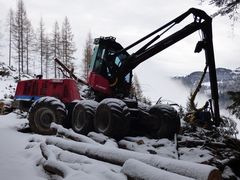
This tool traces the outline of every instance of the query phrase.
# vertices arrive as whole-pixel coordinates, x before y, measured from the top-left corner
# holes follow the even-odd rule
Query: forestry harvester
[[[167,48],[195,32],[200,30],[202,34],[202,39],[196,44],[195,53],[205,49],[206,65],[208,67],[211,89],[213,107],[211,113],[213,122],[217,127],[220,122],[218,99],[218,91],[214,55],[212,37],[212,19],[202,10],[191,8],[188,11],[161,27],[127,47],[123,48],[114,37],[101,37],[94,40],[95,45],[90,66],[90,70],[87,81],[85,82],[75,77],[75,80],[71,79],[37,79],[21,81],[19,82],[16,90],[15,99],[19,109],[29,111],[28,120],[32,131],[42,134],[50,134],[54,132],[50,127],[51,122],[55,122],[69,128],[72,128],[75,132],[85,134],[91,131],[96,131],[112,137],[119,138],[134,132],[143,132],[159,138],[165,137],[172,138],[174,134],[178,132],[180,128],[180,119],[178,113],[172,106],[160,103],[149,107],[141,105],[137,100],[131,97],[130,92],[132,84],[132,70],[140,64],[156,54]],[[181,29],[162,39],[160,37],[172,27],[186,19],[189,15],[193,15],[193,21]],[[91,89],[92,99],[87,99],[81,98],[77,85],[76,80],[86,85]],[[130,55],[127,51],[138,45],[147,41],[142,47]]]

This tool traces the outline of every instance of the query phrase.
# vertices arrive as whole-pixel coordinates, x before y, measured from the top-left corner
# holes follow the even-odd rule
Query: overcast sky
[[[78,50],[76,55],[79,61],[82,56],[82,51],[84,43],[88,33],[91,32],[93,37],[104,36],[112,36],[117,37],[117,41],[126,46],[130,44],[166,23],[187,10],[191,7],[201,8],[209,14],[213,14],[216,9],[211,7],[206,4],[200,5],[198,0],[171,0],[169,1],[157,0],[70,0],[24,0],[28,15],[35,29],[37,28],[41,17],[42,17],[48,32],[51,32],[54,22],[57,21],[61,24],[66,15],[69,19],[71,24],[74,37]],[[164,76],[183,75],[196,70],[203,70],[205,61],[203,53],[197,54],[193,53],[196,43],[200,38],[198,32],[191,36],[162,52],[140,65],[135,71],[139,77],[147,94],[151,97],[153,86],[156,81],[156,77]],[[217,67],[225,67],[233,69],[240,66],[240,48],[239,44],[240,40],[240,30],[239,32],[240,23],[236,23],[233,31],[231,27],[231,22],[228,18],[218,17],[213,20],[213,37],[215,52],[216,63]],[[16,9],[17,0],[0,0],[0,19],[4,24],[9,8]],[[163,83],[159,82],[157,88],[160,89]]]

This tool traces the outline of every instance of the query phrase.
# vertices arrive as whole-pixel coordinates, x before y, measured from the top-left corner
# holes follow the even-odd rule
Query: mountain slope
[[[218,83],[219,97],[220,105],[225,108],[226,107],[231,103],[227,94],[228,91],[240,91],[240,68],[238,68],[234,70],[223,68],[217,68],[216,70]],[[201,77],[203,72],[201,71],[196,71],[186,76],[177,76],[172,79],[179,81],[180,81],[186,86],[192,89],[194,89],[197,85]],[[202,92],[207,95],[210,96],[210,86],[209,73],[207,72],[203,82],[202,85],[201,92]]]

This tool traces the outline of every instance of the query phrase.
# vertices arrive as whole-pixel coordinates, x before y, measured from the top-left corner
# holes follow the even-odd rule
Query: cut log
[[[111,139],[109,139],[104,143],[104,147],[105,146],[113,148],[118,148],[118,144],[115,139],[110,138]]]
[[[89,132],[87,136],[97,142],[101,144],[107,143],[106,142],[109,138],[109,137],[104,135],[104,134],[94,132],[90,132],[90,134]]]
[[[107,162],[100,161],[93,159],[87,157],[83,155],[81,155],[67,151],[62,150],[58,155],[57,158],[58,160],[67,164],[68,166],[72,164],[87,165],[95,167],[98,167],[99,165],[99,169],[104,169],[104,174],[113,174],[120,173],[122,167],[117,165],[111,164]],[[82,166],[79,167],[82,168]]]
[[[92,144],[99,145],[99,143],[98,143],[92,139],[86,136],[79,134],[76,133],[71,130],[64,128],[62,126],[55,123],[51,123],[51,128],[57,131],[57,133],[67,138],[71,139],[75,141],[87,143]]]
[[[129,159],[124,163],[121,171],[129,177],[133,179],[137,179],[156,180],[193,180],[195,179],[191,178],[174,173],[169,172],[146,164],[140,161],[133,159]]]
[[[136,147],[136,145],[137,147],[136,142],[133,142],[129,141],[122,139],[124,140],[120,140],[118,143],[119,147],[125,149],[127,149],[133,151]]]
[[[64,178],[69,174],[70,174],[71,169],[67,166],[65,165],[61,162],[56,160],[56,158],[53,152],[49,149],[45,143],[41,143],[40,146],[41,152],[43,156],[46,160],[45,162],[44,160],[43,166],[44,170],[48,171],[49,172],[60,176]]]
[[[119,165],[123,165],[127,159],[135,159],[140,161],[158,168],[162,169],[185,176],[197,179],[205,180],[220,179],[222,178],[218,169],[212,166],[194,163],[180,160],[165,158],[158,155],[145,154],[116,148],[112,149],[107,147],[102,146],[98,146],[90,144],[77,142],[71,142],[60,138],[54,137],[50,137],[46,139],[46,143],[54,145],[64,150],[67,150],[79,154],[87,156],[91,158]]]

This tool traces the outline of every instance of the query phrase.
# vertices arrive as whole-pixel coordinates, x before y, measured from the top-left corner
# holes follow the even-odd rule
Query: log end
[[[209,174],[208,179],[209,180],[221,180],[222,178],[220,171],[217,169],[212,170]]]

